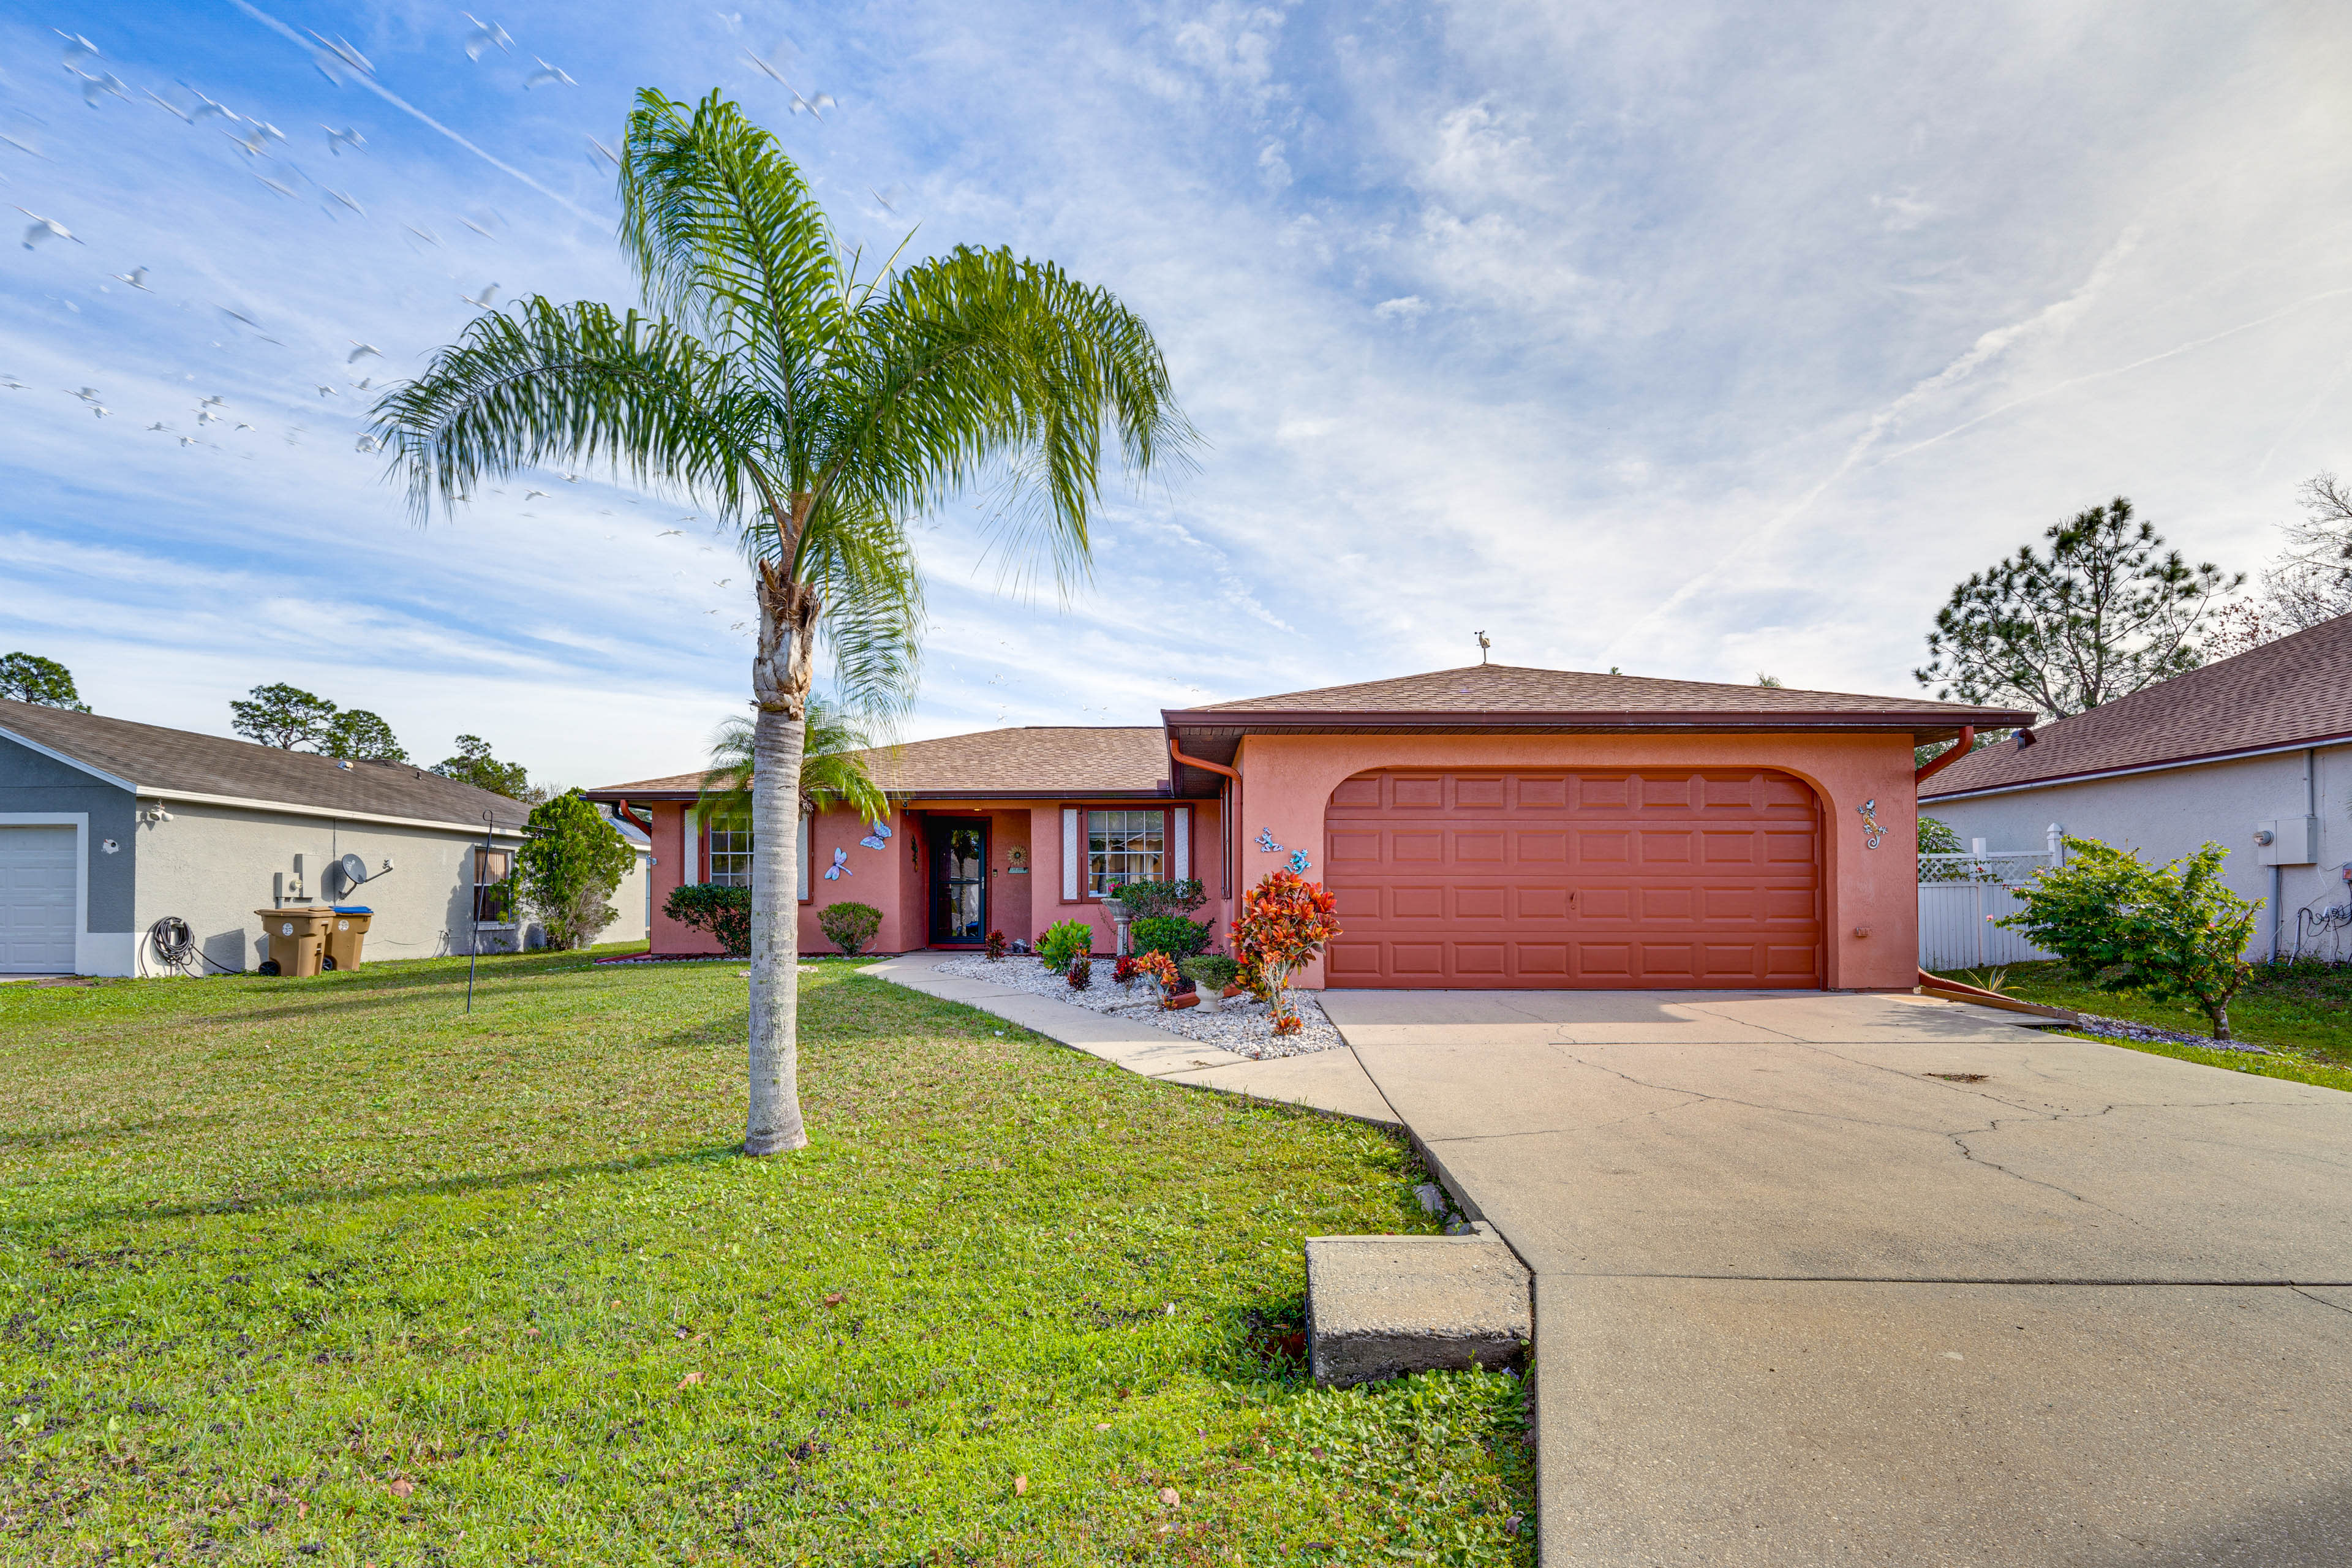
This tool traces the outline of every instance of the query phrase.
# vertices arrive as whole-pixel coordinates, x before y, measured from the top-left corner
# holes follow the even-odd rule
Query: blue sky
[[[426,761],[471,731],[550,780],[590,784],[686,769],[748,686],[745,573],[690,500],[527,475],[421,531],[355,439],[373,394],[463,327],[472,295],[634,298],[612,240],[611,146],[635,89],[728,90],[803,161],[844,235],[876,250],[1004,243],[1117,291],[1154,324],[1203,445],[1194,471],[1114,500],[1099,529],[1096,580],[1070,597],[1003,591],[973,505],[924,521],[932,618],[916,737],[1011,722],[1152,722],[1158,708],[1469,663],[1483,627],[1506,662],[1901,693],[1950,584],[2075,510],[2123,492],[2191,556],[2259,569],[2303,478],[2352,466],[2352,26],[2336,7],[2165,5],[478,5],[513,42],[471,61],[456,6],[223,0],[0,9],[0,200],[61,223],[76,238],[0,250],[0,642],[66,661],[100,712],[226,733],[231,697],[281,679],[379,713]],[[328,77],[279,28],[347,38],[383,91]],[[86,106],[54,29],[86,37],[128,94]],[[195,94],[283,132],[245,152]],[[748,54],[837,103],[814,121]],[[541,58],[574,80],[526,88]]]

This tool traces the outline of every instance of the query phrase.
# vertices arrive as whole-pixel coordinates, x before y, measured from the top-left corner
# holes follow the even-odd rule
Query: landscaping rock
[[[1366,1236],[1311,1237],[1307,1241],[1308,1359],[1311,1373],[1320,1384],[1344,1386],[1421,1371],[1503,1367],[1514,1362],[1532,1335],[1529,1275],[1508,1247],[1489,1233],[1480,1230],[1456,1237]]]
[[[954,958],[937,965],[940,974],[982,981],[1150,1026],[1253,1059],[1295,1057],[1337,1047],[1343,1043],[1310,993],[1292,992],[1292,1000],[1305,1026],[1296,1035],[1274,1036],[1268,1007],[1250,997],[1228,998],[1213,1012],[1189,1005],[1171,1011],[1159,1006],[1157,989],[1142,983],[1125,987],[1107,980],[1083,992],[1071,990],[1060,976],[1046,971],[1035,959],[990,961],[977,956]]]

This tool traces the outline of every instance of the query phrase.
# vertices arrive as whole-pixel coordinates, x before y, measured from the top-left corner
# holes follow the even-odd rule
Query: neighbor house
[[[2210,840],[2230,850],[2223,879],[2238,894],[2267,904],[2249,956],[2317,951],[2339,957],[2346,952],[2352,857],[2352,616],[2347,616],[1974,752],[1922,784],[1921,809],[1990,851],[2041,849],[2053,824],[2067,835],[2134,849],[2158,865],[2193,852]]]
[[[978,946],[992,929],[1029,941],[1059,920],[1087,921],[1111,950],[1104,898],[1131,879],[1198,878],[1208,897],[1201,914],[1225,931],[1238,895],[1276,868],[1297,868],[1336,894],[1343,933],[1300,984],[1380,987],[1811,987],[1906,990],[1916,982],[1915,747],[2028,721],[2024,713],[1921,700],[1495,666],[1477,667],[1163,712],[1158,727],[1004,729],[907,743],[865,754],[892,808],[879,825],[828,809],[808,825],[798,885],[803,949],[827,950],[815,916],[824,905],[854,899],[882,911],[875,952]],[[750,824],[700,803],[698,773],[588,791],[643,823],[656,848],[653,951],[678,956],[716,952],[709,939],[657,912],[670,888],[695,880],[750,885]]]
[[[266,954],[258,910],[284,901],[361,904],[374,913],[362,956],[371,960],[514,949],[530,938],[496,887],[507,875],[529,809],[520,803],[412,765],[353,762],[52,708],[0,700],[0,973],[65,973],[114,976],[164,973],[149,933],[159,921],[175,918],[187,923],[205,973],[252,969]],[[640,838],[635,868],[613,901],[620,917],[603,940],[642,939],[650,847]],[[354,855],[367,875],[353,886],[341,868]]]

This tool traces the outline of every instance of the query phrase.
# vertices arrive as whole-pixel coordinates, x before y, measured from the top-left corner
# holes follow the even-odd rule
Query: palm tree
[[[835,805],[845,805],[868,820],[887,820],[890,809],[886,793],[872,779],[861,754],[874,748],[863,727],[823,700],[812,697],[807,705],[799,785],[799,804],[804,811],[820,811]],[[698,804],[730,816],[749,816],[753,804],[757,730],[752,720],[730,716],[712,734],[709,769],[705,774]]]
[[[778,142],[715,92],[692,107],[646,89],[629,117],[619,178],[622,239],[652,315],[532,297],[478,317],[417,378],[379,402],[374,420],[419,521],[465,497],[478,480],[541,464],[596,464],[632,482],[667,485],[726,521],[755,571],[760,631],[751,676],[754,709],[752,966],[747,1153],[764,1154],[805,1145],[796,1082],[796,840],[803,733],[822,639],[845,710],[884,721],[904,710],[914,694],[921,595],[907,524],[978,483],[1000,486],[1003,543],[1021,564],[1042,555],[1064,585],[1090,568],[1088,539],[1107,435],[1139,480],[1192,440],[1150,329],[1115,297],[1043,263],[971,247],[864,278]]]

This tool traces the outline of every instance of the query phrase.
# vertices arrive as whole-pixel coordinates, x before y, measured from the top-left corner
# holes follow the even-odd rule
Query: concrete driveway
[[[2048,1035],[1990,1011],[1905,997],[1778,993],[1328,993],[1320,999],[1375,1084],[1463,1198],[1496,1225],[1535,1272],[1542,1541],[1545,1563],[2346,1564],[2352,1544],[2352,1096]]]

